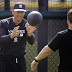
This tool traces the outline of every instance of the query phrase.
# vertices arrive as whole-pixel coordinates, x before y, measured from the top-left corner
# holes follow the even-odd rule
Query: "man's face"
[[[18,21],[21,21],[23,19],[25,12],[23,11],[16,11],[12,10],[12,14],[14,15],[14,19]]]

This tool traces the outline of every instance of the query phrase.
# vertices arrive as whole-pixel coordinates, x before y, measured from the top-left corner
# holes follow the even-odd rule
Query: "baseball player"
[[[17,2],[14,6],[14,8],[12,10],[13,17],[8,18],[0,20],[0,72],[26,72],[26,62],[24,56],[26,53],[25,46],[26,48],[26,43],[28,40],[28,43],[32,45],[33,44],[35,39],[35,35],[33,33],[36,29],[36,27],[29,25],[26,19],[23,18],[25,14],[26,10],[25,9],[25,4],[21,3],[22,2]]]

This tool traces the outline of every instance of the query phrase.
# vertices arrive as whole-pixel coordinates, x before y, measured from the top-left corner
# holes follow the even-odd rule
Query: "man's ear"
[[[69,21],[69,18],[67,16],[67,21]]]
[[[14,16],[14,10],[12,8],[12,13]]]
[[[67,16],[67,23],[70,24],[69,18]]]

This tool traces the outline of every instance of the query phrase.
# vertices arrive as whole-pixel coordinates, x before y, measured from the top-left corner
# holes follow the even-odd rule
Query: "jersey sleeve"
[[[57,33],[54,37],[49,43],[48,45],[53,51],[57,51],[55,50],[59,49],[60,45],[60,40],[61,38],[59,33]]]
[[[34,43],[35,39],[35,35],[33,33],[31,37],[28,36],[28,43],[32,45]]]
[[[2,21],[0,21],[0,45],[2,43],[6,43],[10,41],[11,40],[10,36],[7,32],[9,31],[7,30],[6,29]]]

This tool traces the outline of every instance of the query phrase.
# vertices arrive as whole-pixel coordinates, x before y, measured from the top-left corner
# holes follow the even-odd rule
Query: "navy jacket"
[[[21,23],[19,24],[18,25],[13,22],[13,18],[11,16],[10,18],[4,19],[0,21],[0,55],[10,55],[19,56],[27,54],[26,53],[25,46],[26,48],[26,43],[28,40],[28,43],[32,45],[33,44],[35,39],[35,35],[34,34],[30,37],[28,37],[25,25],[27,22],[27,20],[23,19]],[[18,28],[19,32],[19,35],[12,39],[10,38],[10,34],[11,34],[15,26],[16,27],[17,26],[20,26],[19,30]]]

